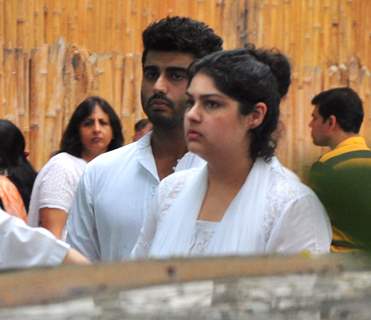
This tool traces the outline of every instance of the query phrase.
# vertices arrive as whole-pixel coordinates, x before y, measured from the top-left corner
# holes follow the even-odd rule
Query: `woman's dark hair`
[[[19,128],[9,121],[4,119],[0,119],[0,170],[5,171],[6,170],[8,178],[15,184],[23,200],[26,210],[28,210],[29,203],[33,185],[36,176],[36,172],[26,157],[25,152],[25,140],[23,135]]]
[[[92,114],[96,106],[98,106],[108,115],[113,134],[113,138],[108,146],[107,151],[115,149],[122,146],[124,143],[124,138],[122,132],[122,128],[120,120],[115,112],[108,102],[102,98],[97,96],[91,96],[82,101],[77,107],[73,113],[67,126],[63,134],[60,146],[60,150],[57,152],[66,152],[77,157],[81,157],[83,147],[79,131],[80,126],[83,121]]]
[[[198,73],[202,73],[212,78],[217,89],[232,98],[239,102],[239,110],[242,115],[246,115],[250,113],[254,110],[256,104],[260,102],[265,103],[267,107],[267,112],[263,121],[258,127],[249,131],[251,141],[249,150],[251,158],[263,157],[268,162],[274,154],[276,143],[272,138],[272,134],[277,126],[279,115],[280,94],[279,89],[278,82],[269,65],[259,61],[249,53],[247,49],[233,50],[213,53],[193,63],[190,68],[190,81]]]

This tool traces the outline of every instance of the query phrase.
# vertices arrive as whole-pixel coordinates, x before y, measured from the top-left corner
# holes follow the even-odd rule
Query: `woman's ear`
[[[265,103],[261,102],[258,102],[254,107],[253,111],[249,114],[248,115],[248,119],[247,124],[249,129],[253,129],[258,127],[259,126],[260,126],[264,119],[267,112],[267,106]]]

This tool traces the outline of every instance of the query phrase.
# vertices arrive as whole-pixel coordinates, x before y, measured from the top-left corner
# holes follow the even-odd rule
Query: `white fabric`
[[[329,220],[323,207],[314,193],[300,182],[292,172],[282,166],[277,159],[268,164],[259,158],[255,163],[244,184],[225,212],[224,217],[219,223],[205,255],[254,254],[280,253],[291,254],[306,250],[315,253],[329,252],[331,237],[331,230]],[[207,179],[207,165],[203,168],[189,170],[174,174],[161,181],[157,200],[146,219],[139,238],[132,254],[135,259],[147,256],[165,258],[171,256],[185,256],[190,255],[190,242],[201,205],[206,191]]]
[[[196,220],[195,228],[190,245],[190,255],[198,255],[200,256],[206,253],[209,245],[213,237],[217,227],[218,222],[214,222],[202,220]]]
[[[102,155],[89,163],[79,185],[67,224],[68,233],[67,240],[71,245],[86,256],[92,261],[115,261],[129,258],[132,249],[137,239],[145,217],[156,193],[159,181],[157,170],[150,143],[150,133],[135,142]],[[176,171],[198,166],[205,164],[204,160],[188,152],[178,163],[175,169]]]
[[[56,265],[61,263],[65,257],[70,247],[69,245],[57,239],[48,231],[42,228],[32,228],[27,225],[20,219],[10,215],[0,209],[0,269],[27,267],[45,265]]]
[[[64,152],[52,157],[39,172],[35,181],[31,196],[28,220],[29,225],[35,227],[39,226],[39,210],[43,208],[52,208],[64,210],[68,215],[77,187],[78,183],[86,166],[87,162],[84,160]],[[65,239],[65,232],[62,238]]]

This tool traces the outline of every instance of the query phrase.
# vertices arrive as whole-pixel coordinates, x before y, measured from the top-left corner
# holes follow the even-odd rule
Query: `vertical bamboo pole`
[[[31,108],[30,117],[30,140],[31,160],[37,170],[40,169],[44,162],[45,157],[43,148],[44,144],[44,131],[46,99],[47,68],[48,54],[48,45],[45,44],[38,49],[32,51],[31,60],[31,72],[30,76],[31,80],[31,99],[30,104]]]

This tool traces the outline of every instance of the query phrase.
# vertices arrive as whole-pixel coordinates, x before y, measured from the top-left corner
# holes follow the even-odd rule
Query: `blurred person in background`
[[[66,239],[65,226],[68,214],[78,183],[87,163],[102,153],[115,149],[122,146],[124,142],[120,120],[113,109],[106,100],[100,97],[93,96],[87,98],[80,103],[73,113],[62,137],[60,148],[56,155],[51,158],[40,171],[36,179],[31,198],[29,214],[29,224],[34,227],[41,226],[51,231],[57,238]]]
[[[371,234],[370,230],[371,222],[371,151],[364,138],[359,133],[364,116],[363,105],[361,99],[355,91],[347,87],[328,89],[316,95],[312,100],[314,108],[310,125],[312,138],[315,145],[331,149],[322,155],[319,160],[312,165],[310,173],[310,184],[319,197],[329,213],[333,230],[331,252],[349,252],[366,246],[371,249]]]
[[[19,128],[11,122],[4,119],[0,119],[0,207],[7,211],[10,214],[18,217],[27,222],[27,215],[26,213],[29,206],[32,188],[36,177],[36,172],[28,160],[25,151],[25,140],[23,135]]]
[[[153,127],[151,123],[148,119],[141,119],[137,121],[134,126],[134,131],[133,142],[137,141],[138,140],[147,133],[152,130],[152,126]]]

